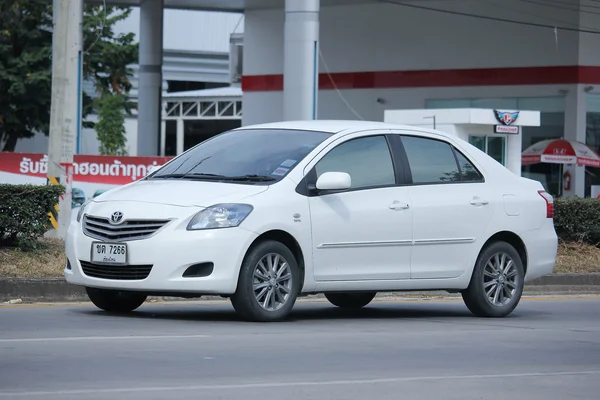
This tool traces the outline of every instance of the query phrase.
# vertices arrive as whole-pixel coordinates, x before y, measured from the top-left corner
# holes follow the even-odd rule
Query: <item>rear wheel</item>
[[[95,306],[105,311],[110,312],[124,313],[133,311],[139,307],[145,302],[147,295],[140,293],[129,291],[121,291],[86,287],[86,291],[89,298]]]
[[[237,290],[231,297],[231,301],[234,308],[244,319],[252,321],[269,322],[279,321],[285,319],[292,309],[296,301],[300,286],[300,276],[297,262],[292,252],[282,243],[269,240],[260,243],[251,249],[245,258],[240,271]]]
[[[348,309],[358,309],[363,307],[369,304],[374,298],[376,294],[375,292],[371,293],[326,293],[325,296],[329,302],[338,307]]]
[[[495,242],[485,248],[479,256],[468,288],[462,294],[463,300],[470,311],[478,317],[504,317],[513,312],[521,298],[524,286],[524,266],[519,254],[513,246],[505,242]]]

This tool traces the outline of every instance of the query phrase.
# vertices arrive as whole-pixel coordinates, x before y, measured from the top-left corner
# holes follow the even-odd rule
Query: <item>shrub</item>
[[[555,214],[554,223],[557,234],[562,241],[569,242],[583,242],[595,245],[600,244],[600,200],[592,198],[570,198],[566,199],[555,199]]]
[[[64,186],[21,185],[0,184],[0,246],[16,246],[23,250],[29,250],[36,247],[39,238],[52,228],[48,214],[58,202],[60,195],[64,193]]]

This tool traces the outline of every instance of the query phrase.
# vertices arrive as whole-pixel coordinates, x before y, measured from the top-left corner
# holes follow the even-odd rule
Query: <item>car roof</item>
[[[243,126],[234,130],[261,129],[276,129],[295,130],[318,131],[334,134],[346,131],[356,131],[382,129],[403,129],[447,137],[451,136],[446,133],[431,129],[414,126],[375,121],[353,120],[299,120],[295,121],[283,121]]]

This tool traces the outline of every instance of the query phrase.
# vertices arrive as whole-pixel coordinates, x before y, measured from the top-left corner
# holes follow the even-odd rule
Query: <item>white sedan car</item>
[[[503,317],[511,313],[519,303],[525,282],[553,272],[557,251],[557,238],[553,222],[553,199],[538,182],[516,176],[495,160],[461,139],[433,130],[374,122],[350,121],[301,121],[248,126],[228,131],[197,145],[137,182],[110,190],[86,203],[70,226],[66,242],[67,264],[64,272],[67,282],[84,286],[93,304],[108,312],[129,312],[141,306],[149,295],[185,297],[216,295],[230,298],[235,310],[247,320],[274,321],[286,318],[299,296],[323,293],[332,304],[345,308],[365,307],[379,291],[440,290],[461,293],[468,310],[480,317]]]

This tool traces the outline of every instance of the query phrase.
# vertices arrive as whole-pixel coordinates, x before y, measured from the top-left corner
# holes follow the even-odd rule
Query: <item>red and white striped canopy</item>
[[[522,164],[527,165],[541,163],[574,164],[593,167],[600,167],[600,157],[596,152],[586,145],[580,142],[561,139],[556,139],[552,140],[545,140],[534,144],[525,150],[522,154]]]

